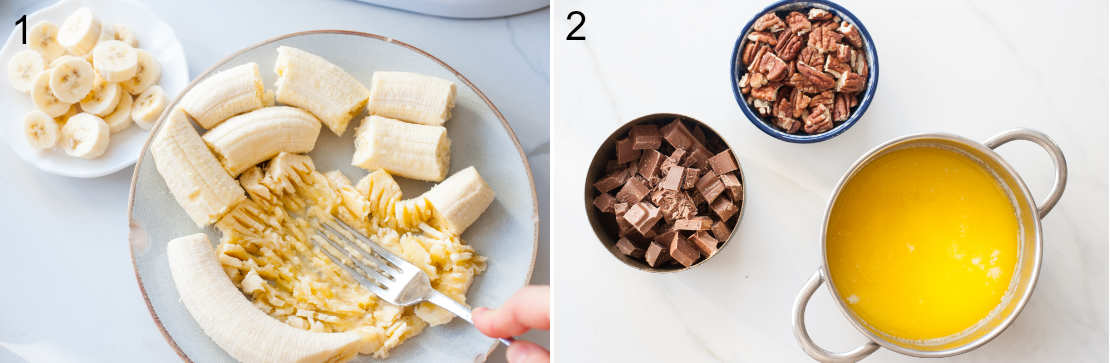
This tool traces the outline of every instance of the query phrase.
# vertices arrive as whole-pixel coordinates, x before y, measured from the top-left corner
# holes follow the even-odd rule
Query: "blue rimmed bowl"
[[[746,117],[758,128],[767,134],[781,140],[796,143],[811,143],[823,141],[835,137],[854,125],[867,110],[877,90],[879,75],[879,66],[877,53],[873,40],[863,23],[844,7],[830,1],[820,0],[783,0],[774,3],[754,15],[744,26],[734,45],[730,62],[731,87],[736,101]],[[852,112],[848,119],[836,125],[832,129],[819,134],[789,134],[761,118],[745,100],[739,86],[739,80],[747,71],[741,60],[742,51],[748,40],[746,39],[756,19],[769,12],[780,12],[805,9],[816,8],[823,9],[841,18],[857,28],[863,40],[863,48],[866,53],[869,70],[867,84],[858,105]]]

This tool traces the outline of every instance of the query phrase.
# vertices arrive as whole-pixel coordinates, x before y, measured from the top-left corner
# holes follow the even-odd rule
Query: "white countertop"
[[[53,176],[24,163],[5,146],[0,153],[0,169],[5,170],[4,188],[0,188],[0,229],[7,231],[0,266],[0,361],[174,361],[178,358],[159,333],[141,297],[132,267],[127,241],[126,207],[132,168],[101,178],[85,180]],[[387,35],[421,48],[447,62],[469,78],[497,105],[514,129],[531,163],[540,203],[542,236],[533,282],[544,284],[548,282],[548,142],[549,78],[548,13],[547,9],[502,19],[458,20],[424,16],[350,1],[331,0],[231,1],[151,1],[151,7],[173,26],[186,51],[193,77],[235,50],[281,34],[312,29],[348,29]],[[8,0],[0,2],[0,19],[8,23],[49,3],[40,1]],[[547,341],[547,333],[530,333],[524,337],[536,341]],[[489,361],[503,361],[503,347]]]
[[[554,344],[560,361],[808,361],[791,333],[792,300],[819,265],[819,234],[828,196],[847,167],[870,148],[899,135],[943,130],[981,141],[1011,127],[1035,128],[1054,138],[1066,155],[1070,172],[1064,198],[1043,221],[1044,257],[1039,283],[1024,311],[1009,329],[987,345],[952,360],[961,361],[1105,361],[1108,353],[1107,314],[1107,3],[1100,1],[839,1],[865,23],[877,45],[881,67],[879,91],[865,117],[845,134],[811,146],[773,140],[748,122],[733,99],[727,67],[735,39],[745,22],[772,1],[641,2],[565,0],[553,3],[554,101],[552,147],[558,157],[552,168],[553,182],[564,195],[553,203]],[[581,195],[586,169],[598,145],[622,123],[655,112],[681,113],[711,124],[737,152],[746,177],[747,206],[737,234],[719,256],[692,270],[668,275],[648,274],[625,266],[603,249],[589,227]],[[815,342],[829,349],[844,351],[866,341],[838,310],[824,286],[810,304],[806,319]],[[1033,144],[1017,142],[999,149],[1040,199],[1047,194],[1053,180],[1050,158]],[[586,13],[585,41],[564,40],[572,24],[564,19],[572,9]],[[880,348],[868,361],[907,361],[911,359]]]

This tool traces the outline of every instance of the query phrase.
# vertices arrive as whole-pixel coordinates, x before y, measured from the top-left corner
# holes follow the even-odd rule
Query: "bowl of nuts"
[[[782,0],[766,8],[746,24],[734,45],[730,66],[732,89],[738,105],[753,124],[769,135],[788,142],[807,143],[823,141],[840,134],[855,124],[866,111],[877,89],[879,72],[877,53],[871,37],[859,19],[840,5],[824,0]]]

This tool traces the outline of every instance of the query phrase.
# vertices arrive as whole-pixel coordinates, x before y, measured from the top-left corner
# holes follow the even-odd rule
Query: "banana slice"
[[[24,134],[29,145],[36,150],[43,150],[53,147],[58,141],[60,133],[58,123],[48,115],[39,110],[33,110],[24,117]]]
[[[246,195],[240,184],[225,171],[191,124],[183,111],[175,107],[166,118],[163,125],[150,143],[150,148],[157,169],[164,180],[170,192],[198,227],[203,227],[216,221],[236,205],[246,199]]]
[[[313,149],[322,124],[311,114],[296,107],[277,106],[264,108],[230,118],[203,135],[203,139],[216,154],[222,165],[234,177],[258,163],[270,159],[281,152],[304,153]]]
[[[292,47],[280,46],[275,64],[275,71],[279,77],[276,83],[276,101],[288,105],[302,108],[314,114],[336,135],[342,135],[351,119],[358,114],[361,108],[366,105],[370,93],[359,81],[339,67],[316,55]]]
[[[137,68],[135,76],[128,80],[121,83],[125,90],[134,96],[142,93],[149,87],[159,81],[161,74],[161,67],[156,58],[148,52],[141,49],[137,49]]]
[[[110,129],[106,122],[98,116],[87,113],[80,113],[69,118],[61,130],[62,146],[66,153],[72,156],[88,159],[94,159],[104,154],[109,144]]]
[[[142,128],[148,130],[150,129],[166,107],[166,97],[163,89],[159,86],[152,86],[135,99],[132,109],[131,118]]]
[[[76,103],[85,98],[95,85],[96,81],[96,74],[91,65],[83,59],[75,57],[71,57],[62,61],[56,66],[53,67],[50,73],[50,87],[55,97],[65,103]]]
[[[60,116],[66,113],[70,109],[71,103],[63,102],[56,97],[51,89],[50,82],[52,72],[46,71],[38,73],[32,85],[31,94],[32,101],[37,108],[52,117]]]
[[[96,70],[103,78],[109,82],[120,82],[130,80],[137,74],[138,66],[138,56],[136,50],[126,43],[116,40],[109,40],[97,44],[93,51],[93,64]]]
[[[495,198],[495,193],[485,182],[475,168],[471,166],[454,174],[424,194],[435,209],[435,224],[444,227],[447,232],[459,235],[482,215]]]
[[[234,359],[245,363],[268,362],[344,362],[354,357],[371,339],[358,332],[327,333],[313,332],[292,327],[273,318],[255,307],[231,281],[218,261],[216,252],[205,234],[197,233],[172,240],[167,245],[167,256],[171,275],[182,302],[189,313],[208,336]]]
[[[92,89],[84,99],[80,101],[80,106],[83,111],[94,114],[101,117],[105,117],[112,113],[118,106],[123,95],[122,89],[118,83],[114,83],[101,81]]]
[[[456,87],[453,82],[439,78],[415,73],[403,72],[386,72],[380,71],[373,74],[370,98],[367,109],[370,114],[382,116],[417,123],[429,125],[443,125],[451,116],[451,111],[455,104]]]
[[[101,24],[99,20],[93,16],[91,10],[87,7],[82,7],[66,18],[59,29],[56,38],[59,44],[73,54],[81,56],[85,55],[92,51],[98,40],[101,32]]]
[[[113,112],[104,118],[107,123],[108,123],[111,133],[117,133],[130,127],[131,123],[131,118],[133,107],[133,100],[131,96],[125,92],[120,91],[120,96],[119,103]]]
[[[138,48],[138,42],[135,35],[127,26],[120,24],[115,24],[110,26],[102,25],[99,40],[101,42],[111,40],[115,40],[124,42],[134,48]]]
[[[11,85],[17,90],[25,93],[30,91],[34,82],[36,76],[45,69],[45,62],[42,56],[33,50],[23,50],[13,55],[8,64],[8,78]]]
[[[252,62],[231,68],[215,74],[199,82],[187,93],[181,98],[180,105],[184,111],[206,129],[210,129],[227,119],[235,115],[261,108],[263,104],[264,89],[258,65]]]
[[[60,45],[57,40],[58,26],[51,22],[45,20],[34,25],[29,31],[27,35],[28,44],[31,49],[39,53],[43,58],[45,62],[50,62],[65,53],[65,48]]]
[[[392,174],[425,181],[442,181],[446,175],[449,167],[451,142],[444,127],[408,123],[374,115],[366,118],[356,131],[355,142],[355,150],[351,164],[371,171],[381,168]]]

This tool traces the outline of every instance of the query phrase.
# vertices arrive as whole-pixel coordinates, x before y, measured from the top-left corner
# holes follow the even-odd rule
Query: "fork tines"
[[[321,228],[310,238],[328,258],[351,274],[355,279],[372,290],[378,289],[387,291],[387,285],[402,268],[399,263],[408,263],[364,236],[359,232],[341,221],[321,223]],[[372,291],[379,294],[383,291]]]

